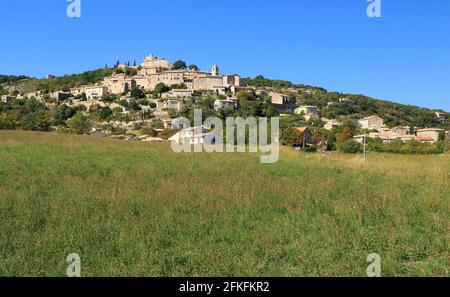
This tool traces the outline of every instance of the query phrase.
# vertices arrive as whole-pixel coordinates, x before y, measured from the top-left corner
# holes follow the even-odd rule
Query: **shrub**
[[[144,127],[141,129],[141,133],[144,135],[148,135],[152,137],[156,137],[158,134],[158,133],[154,128],[150,127]]]
[[[308,146],[304,148],[304,151],[308,153],[312,153],[317,152],[317,147],[313,145],[314,146]]]
[[[74,132],[80,134],[85,134],[89,132],[92,126],[92,122],[90,122],[88,118],[81,113],[78,113],[68,121],[68,127]]]
[[[361,144],[356,141],[352,139],[349,139],[339,146],[339,150],[342,152],[347,153],[356,153],[361,151]]]
[[[399,140],[395,140],[391,142],[386,144],[382,143],[380,139],[368,139],[367,149],[371,151],[388,153],[401,154],[442,154],[445,150],[445,143],[441,141],[435,144],[429,143],[424,143],[417,141],[411,141],[403,142]]]
[[[100,118],[104,120],[111,116],[112,114],[113,116],[113,111],[108,107],[102,107],[99,113]]]
[[[144,92],[140,89],[136,87],[132,89],[130,94],[132,95],[130,96],[136,99],[140,99],[145,98],[145,96]]]
[[[177,130],[168,129],[164,129],[159,135],[159,137],[163,138],[163,139],[167,140],[178,132]]]

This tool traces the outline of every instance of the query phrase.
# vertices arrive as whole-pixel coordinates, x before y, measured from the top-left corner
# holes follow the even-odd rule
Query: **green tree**
[[[179,83],[181,84],[176,84],[171,86],[172,89],[187,89],[187,87],[185,83]]]
[[[182,61],[183,60],[179,60],[175,62],[172,67],[172,70],[177,70],[186,69],[187,67],[186,62]]]
[[[170,90],[170,88],[163,83],[159,83],[155,86],[154,93],[159,96],[161,95],[161,94],[166,92]]]
[[[117,99],[117,95],[113,94],[107,94],[102,97],[102,101],[106,102],[111,103],[115,102]]]
[[[116,74],[120,74],[124,73],[124,70],[121,68],[117,68],[117,66],[114,70],[114,71]]]
[[[327,150],[332,151],[332,150],[336,150],[336,140],[337,142],[335,130],[331,130],[333,131],[329,131],[329,132],[326,139],[327,149]]]
[[[264,112],[264,116],[268,118],[275,117],[277,114],[276,109],[269,105],[265,108]]]
[[[336,137],[338,145],[342,145],[348,140],[353,138],[357,129],[356,125],[352,120],[348,119],[346,119],[343,124],[339,129],[338,133]]]
[[[352,139],[349,139],[339,146],[339,150],[342,152],[347,153],[356,153],[360,151],[361,150],[360,145],[358,142]]]
[[[240,100],[252,101],[256,99],[254,97],[251,93],[244,91],[240,91],[236,93],[236,98]]]
[[[131,100],[128,105],[127,109],[131,111],[133,111],[131,110],[137,111],[141,110],[141,108],[137,102],[135,101],[137,100]]]
[[[53,125],[57,126],[58,125],[64,125],[67,120],[75,114],[75,110],[69,107],[65,104],[63,104],[56,107],[53,111]]]
[[[145,95],[143,91],[139,88],[136,87],[131,90],[131,97],[132,97],[136,99],[140,99],[145,98]]]
[[[85,134],[89,132],[92,126],[92,122],[85,116],[81,113],[79,112],[68,121],[68,127],[74,132],[80,134]]]
[[[39,131],[49,131],[51,125],[52,117],[50,111],[46,110],[41,110],[37,112],[35,117],[36,119],[36,129]]]
[[[190,64],[192,65],[189,65],[188,69],[194,71],[198,71],[199,69],[200,68],[196,65],[194,64]]]
[[[101,119],[105,120],[109,118],[109,117],[113,115],[113,114],[112,110],[108,107],[102,107],[100,110],[99,115]]]
[[[22,128],[27,129],[25,130],[44,131],[48,131],[51,123],[51,114],[46,110],[38,110],[40,111],[27,113],[22,119]]]
[[[124,73],[129,76],[133,76],[137,75],[138,71],[138,70],[133,68],[127,67],[126,66]]]

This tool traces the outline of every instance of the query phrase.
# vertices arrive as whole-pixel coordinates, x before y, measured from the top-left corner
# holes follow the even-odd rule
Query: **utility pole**
[[[366,138],[367,134],[365,132],[364,135],[364,162],[368,161],[367,160],[367,155],[366,142]]]

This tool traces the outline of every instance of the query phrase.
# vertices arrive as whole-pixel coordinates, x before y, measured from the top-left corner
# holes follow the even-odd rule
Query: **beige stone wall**
[[[180,111],[186,106],[184,102],[180,100],[167,100],[165,101],[158,101],[157,104],[157,111],[160,112],[166,111],[170,109],[173,109],[177,111]]]
[[[270,92],[271,99],[271,103],[273,104],[277,104],[281,105],[284,104],[288,104],[289,102],[289,97],[283,94],[272,92],[271,94]],[[307,113],[306,111],[305,114]]]
[[[154,69],[152,70],[160,68],[171,69],[172,65],[169,61],[164,59],[158,58],[152,55],[150,55],[144,59],[144,61],[141,66],[143,70],[144,69],[150,69],[148,70]]]
[[[184,82],[184,71],[168,71],[166,72],[159,73],[151,75],[150,76],[150,86],[154,88],[157,84],[162,83],[163,83],[168,86],[171,86],[176,84],[180,84]]]
[[[369,127],[373,127],[382,126],[384,125],[384,120],[382,118],[378,117],[372,117],[368,120],[369,126]]]
[[[102,96],[106,95],[108,93],[108,89],[106,87],[102,86],[94,86],[92,87],[85,87],[85,91],[87,99],[90,100],[94,100],[102,98]]]
[[[331,122],[327,122],[324,126],[324,129],[329,130],[331,130],[335,128],[339,127],[339,125],[335,123]]]
[[[309,115],[311,114],[318,115],[318,107],[314,106],[301,106],[296,109],[295,108],[295,113],[298,114],[302,114]]]
[[[70,89],[70,93],[74,96],[78,96],[82,94],[84,92],[84,88],[82,87],[78,88],[72,88]]]
[[[186,71],[184,74],[185,78],[188,79],[192,79],[201,77],[205,77],[209,75],[210,75],[210,73],[202,71]]]
[[[417,132],[417,136],[418,140],[421,140],[428,141],[424,139],[430,139],[430,141],[437,142],[439,138],[439,131],[428,130],[424,131],[419,131]]]
[[[408,127],[395,127],[390,130],[394,133],[396,133],[400,135],[406,135],[410,133],[410,128]]]
[[[117,75],[113,75],[104,79],[103,86],[107,87],[108,91],[109,92],[113,94],[121,94],[126,91],[126,86],[125,82],[126,78],[125,74],[121,74]]]
[[[223,77],[221,76],[206,76],[202,77],[198,77],[193,79],[192,82],[192,89],[195,90],[204,90],[211,91],[215,89],[215,87],[222,87],[223,85]]]
[[[105,78],[103,82],[103,86],[107,87],[109,93],[115,94],[118,95],[131,90],[132,89],[137,86],[136,81],[132,78],[128,77],[124,74],[117,74],[119,75],[115,75]]]
[[[245,80],[238,75],[227,75],[223,76],[223,85],[228,87],[233,86],[245,86]]]
[[[134,82],[135,80],[136,86],[136,87],[141,88],[145,90],[149,90],[153,89],[151,85],[150,79],[147,77],[133,77]]]
[[[206,79],[206,90],[214,90],[214,87],[219,87],[223,86],[223,77],[221,76],[208,76]]]
[[[191,87],[195,90],[207,90],[207,78],[205,77],[198,77],[193,79],[193,87]]]
[[[245,86],[245,80],[238,75],[229,75],[225,76],[219,75],[218,68],[214,66],[214,76],[210,72],[191,70],[169,70],[173,65],[168,61],[151,55],[147,57],[141,65],[141,70],[138,76],[133,77],[134,81],[127,79],[125,74],[112,75],[111,77],[105,78],[103,85],[107,87],[109,92],[115,94],[120,94],[130,90],[135,86],[148,90],[153,89],[157,84],[162,83],[168,86],[184,83],[190,90],[200,90],[213,91],[225,87],[240,87]]]
[[[384,120],[381,118],[377,116],[371,116],[358,121],[359,124],[362,129],[368,129],[375,128],[373,129],[381,128],[384,124]]]

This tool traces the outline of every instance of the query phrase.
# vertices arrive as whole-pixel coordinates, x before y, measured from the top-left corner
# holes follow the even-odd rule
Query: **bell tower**
[[[219,69],[218,65],[213,65],[211,73],[212,76],[219,76]]]

